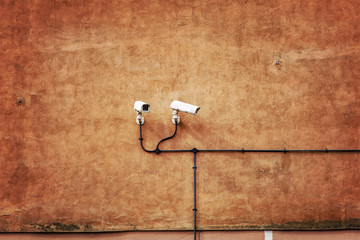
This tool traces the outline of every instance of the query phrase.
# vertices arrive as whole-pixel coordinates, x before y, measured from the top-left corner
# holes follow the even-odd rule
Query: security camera
[[[175,100],[171,103],[170,108],[173,108],[171,109],[175,110],[196,115],[200,107],[186,103],[179,101]]]
[[[136,101],[134,105],[134,108],[137,112],[137,116],[136,121],[139,125],[141,124],[139,123],[144,124],[144,118],[142,117],[142,113],[149,113],[150,111],[150,104],[148,104],[142,101]]]
[[[138,112],[142,113],[146,113],[150,112],[150,105],[142,101],[136,101],[134,105],[134,109]]]
[[[172,121],[175,125],[176,123],[179,124],[180,122],[180,117],[177,115],[179,111],[191,114],[196,115],[200,108],[200,107],[190,104],[175,100],[171,103],[170,108],[174,109],[173,110],[173,114]]]

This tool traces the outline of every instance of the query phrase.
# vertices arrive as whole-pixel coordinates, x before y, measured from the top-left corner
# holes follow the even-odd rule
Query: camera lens
[[[143,111],[148,111],[149,107],[149,105],[143,105]]]

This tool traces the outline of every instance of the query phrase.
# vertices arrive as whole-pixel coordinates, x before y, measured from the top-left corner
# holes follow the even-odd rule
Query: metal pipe
[[[176,135],[177,131],[177,126],[178,124],[176,120],[175,123],[175,130],[172,136],[165,138],[159,141],[156,147],[155,152],[156,153],[158,154],[162,152],[159,148],[159,145],[163,142],[172,138]]]
[[[151,153],[156,151],[154,150],[149,150],[145,149],[145,147],[143,145],[142,130],[141,125],[142,127],[142,123],[140,122],[139,121],[140,131],[140,136],[139,141],[140,139],[140,144],[143,150],[146,152]]]
[[[239,152],[244,153],[248,152],[257,153],[292,153],[332,153],[330,152],[355,153],[360,152],[360,149],[330,149],[324,148],[326,149],[295,149],[291,150],[285,149],[286,148],[280,150],[262,149],[247,149],[241,148],[243,149],[197,149],[198,152]],[[159,147],[161,143],[172,138],[176,135],[177,131],[177,127],[178,125],[176,121],[175,126],[175,130],[172,136],[168,137],[165,138],[159,141],[157,145],[155,150],[148,150],[144,148],[143,144],[142,131],[142,127],[141,129],[142,124],[139,124],[140,128],[140,138],[139,138],[141,145],[142,149],[146,152],[151,153],[156,153],[158,154],[162,152],[168,152],[166,153],[175,152],[173,153],[180,152],[191,152],[194,150],[192,149],[184,149],[164,150],[160,150]]]
[[[143,145],[142,128],[141,129],[142,124],[140,121],[139,125],[140,131],[140,138],[139,138],[142,149],[146,152],[151,153],[156,153],[158,154],[165,151],[160,150],[159,147],[160,143],[161,143],[172,138],[176,135],[177,131],[177,121],[175,124],[175,131],[172,136],[168,137],[165,138],[159,141],[157,145],[155,150],[147,150]],[[168,150],[165,152],[184,152],[184,150]],[[187,151],[185,152],[190,152],[191,150]]]
[[[186,152],[192,152],[192,150],[190,149],[180,149],[178,150],[159,150],[162,152],[167,153],[171,153]]]
[[[307,150],[305,149],[301,150],[297,149],[293,150],[284,149],[280,150],[264,150],[258,149],[260,150],[248,149],[199,149],[199,152],[239,152],[244,153],[248,152],[267,153],[313,153],[321,153],[340,152],[360,152],[360,149],[323,149]]]
[[[194,177],[193,181],[194,189],[194,206],[193,210],[194,214],[194,240],[196,240],[196,234],[197,230],[196,223],[196,215],[197,211],[196,204],[196,168],[197,170],[196,161],[196,154],[199,152],[236,152],[247,153],[245,152],[252,153],[285,153],[283,154],[290,153],[359,153],[360,149],[319,149],[309,150],[305,149],[299,150],[289,150],[285,148],[281,150],[261,149],[229,149],[198,149],[194,148],[190,150],[191,149],[185,149],[163,150],[159,150],[159,145],[163,142],[172,138],[176,135],[177,131],[177,127],[178,123],[175,120],[175,130],[173,135],[169,137],[163,139],[159,141],[157,145],[155,150],[147,150],[143,145],[142,131],[141,127],[142,125],[140,121],[140,138],[139,138],[142,149],[146,152],[160,154],[161,152],[172,153],[193,152],[194,161],[193,172]]]
[[[194,177],[193,175],[194,179],[193,181],[194,187],[194,206],[193,210],[194,214],[194,240],[196,240],[196,230],[197,232],[196,225],[196,215],[197,211],[196,204],[196,168],[197,170],[196,161],[196,155],[198,151],[199,150],[195,148],[193,149],[192,150],[194,157],[194,164],[193,168],[194,174],[193,172]]]

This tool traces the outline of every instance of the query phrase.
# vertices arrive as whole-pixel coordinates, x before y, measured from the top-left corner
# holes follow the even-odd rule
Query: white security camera
[[[134,108],[137,112],[137,116],[136,121],[139,125],[141,124],[139,123],[144,124],[144,118],[142,117],[142,113],[149,113],[150,111],[150,104],[148,104],[142,101],[136,101],[134,105]]]
[[[180,117],[177,115],[179,111],[191,114],[196,115],[200,108],[200,107],[190,104],[175,100],[171,103],[170,108],[174,109],[173,110],[173,115],[172,120],[173,124],[179,124],[180,122]]]
[[[134,105],[134,109],[138,112],[142,113],[146,113],[150,112],[150,105],[142,101],[136,101]]]

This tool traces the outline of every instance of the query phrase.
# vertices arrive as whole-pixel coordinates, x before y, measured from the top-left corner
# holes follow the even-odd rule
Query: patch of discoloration
[[[288,222],[281,224],[257,225],[249,225],[243,224],[245,225],[212,226],[199,229],[200,230],[217,230],[221,229],[226,230],[333,230],[356,229],[360,229],[360,219],[352,219],[344,221],[334,221],[330,220],[316,221],[300,222],[294,221]]]
[[[79,226],[75,224],[65,224],[57,222],[47,225],[45,224],[31,224],[31,226],[37,230],[44,232],[67,232],[80,231],[82,228]],[[84,226],[83,230],[88,229],[90,228],[88,227],[90,226],[86,225],[87,227]]]
[[[314,0],[301,1],[289,0],[247,1],[198,0],[192,1],[98,1],[30,1],[0,0],[0,230],[17,231],[107,231],[146,230],[192,230],[193,187],[192,158],[189,154],[146,154],[139,145],[139,128],[135,121],[134,101],[142,100],[152,104],[152,113],[147,115],[143,130],[144,144],[152,150],[160,139],[173,133],[169,103],[175,99],[202,106],[197,117],[180,113],[182,120],[175,138],[162,144],[162,149],[285,149],[325,149],[360,148],[360,33],[359,22],[360,2],[353,0],[322,1]],[[360,215],[360,162],[357,154],[284,154],[198,153],[198,229],[212,228],[218,230],[241,227],[294,229],[299,228],[357,228]]]

